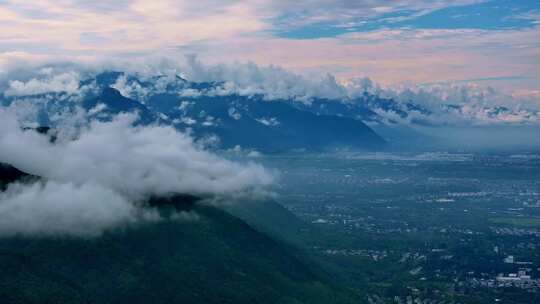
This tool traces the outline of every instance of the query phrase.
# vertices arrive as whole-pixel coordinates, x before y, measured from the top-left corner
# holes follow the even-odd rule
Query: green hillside
[[[190,196],[178,196],[175,201],[154,199],[151,205],[165,213],[172,206],[190,214],[188,219],[172,219],[139,225],[107,233],[100,237],[86,239],[82,238],[52,237],[29,238],[17,237],[0,239],[0,298],[2,303],[334,303],[346,303],[357,302],[347,291],[335,288],[313,270],[317,267],[302,259],[291,248],[252,228],[243,221],[216,207],[194,202]]]

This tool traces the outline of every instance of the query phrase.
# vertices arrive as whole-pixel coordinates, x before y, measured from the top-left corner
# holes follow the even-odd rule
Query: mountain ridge
[[[313,270],[318,267],[312,264],[298,251],[277,241],[228,212],[189,195],[152,198],[147,208],[158,208],[162,214],[171,214],[167,208],[172,207],[178,212],[194,215],[189,218],[166,217],[161,220],[109,231],[100,236],[90,238],[53,236],[17,236],[0,238],[0,264],[5,266],[0,274],[0,299],[9,303],[243,303],[354,303],[357,296],[350,292],[331,285],[328,280]],[[0,170],[1,181],[17,182],[21,180],[8,175],[13,169],[3,164],[8,170]]]

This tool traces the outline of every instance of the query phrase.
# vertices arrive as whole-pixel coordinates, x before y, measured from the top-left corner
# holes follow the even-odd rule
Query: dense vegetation
[[[178,196],[171,199],[153,198],[148,204],[154,208],[160,208],[160,213],[169,218],[160,222],[143,224],[109,232],[97,238],[53,237],[13,237],[0,239],[0,299],[5,303],[351,303],[356,298],[350,293],[331,286],[309,261],[293,248],[285,245],[252,228],[241,220],[218,208],[197,201],[192,196]],[[11,167],[1,179],[6,182],[14,180]],[[172,214],[181,214],[176,219]]]

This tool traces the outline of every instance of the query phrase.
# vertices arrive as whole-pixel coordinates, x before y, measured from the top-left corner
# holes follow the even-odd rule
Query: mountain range
[[[497,123],[533,121],[540,115],[535,111],[515,110],[502,106],[473,105],[444,103],[431,106],[418,102],[412,97],[406,101],[382,97],[378,94],[365,92],[355,97],[339,99],[323,98],[272,98],[261,93],[244,91],[225,82],[199,82],[189,81],[177,75],[172,76],[138,77],[121,72],[108,71],[80,80],[77,92],[56,91],[12,95],[4,93],[0,97],[0,104],[6,107],[17,107],[34,112],[34,119],[41,126],[53,127],[60,119],[73,116],[77,107],[85,109],[88,117],[105,121],[122,112],[136,112],[139,116],[138,124],[161,123],[191,134],[194,138],[211,142],[221,149],[237,148],[267,152],[294,150],[318,150],[336,147],[345,147],[364,150],[377,150],[401,142],[411,145],[427,140],[427,136],[417,131],[415,126],[420,127],[461,123]]]

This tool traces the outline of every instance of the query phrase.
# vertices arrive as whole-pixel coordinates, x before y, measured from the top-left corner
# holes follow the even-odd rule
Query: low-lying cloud
[[[271,183],[271,177],[261,166],[251,163],[241,165],[221,158],[196,146],[190,137],[167,126],[133,126],[136,116],[132,114],[121,114],[110,122],[102,122],[94,121],[74,139],[60,138],[52,144],[47,137],[32,132],[22,131],[16,120],[7,116],[6,112],[0,113],[0,128],[4,131],[0,138],[0,158],[26,172],[60,181],[82,183],[91,181],[113,189],[127,196],[138,198],[146,194],[161,195],[171,193],[186,192],[199,194],[212,193],[225,193],[239,191],[249,187]]]
[[[121,114],[109,122],[93,121],[79,129],[77,134],[59,132],[54,143],[46,136],[30,130],[24,130],[14,114],[6,110],[0,110],[0,161],[10,164],[28,173],[43,177],[46,181],[30,185],[12,185],[6,193],[0,195],[0,235],[21,234],[45,234],[96,235],[109,228],[125,223],[140,220],[143,212],[134,204],[154,195],[167,195],[177,193],[187,193],[199,195],[226,195],[246,191],[255,191],[271,183],[274,177],[261,166],[253,163],[242,164],[224,159],[203,149],[187,135],[165,126],[134,126],[136,114]]]
[[[525,96],[501,91],[488,86],[479,85],[474,83],[445,83],[426,85],[412,85],[392,87],[382,87],[368,78],[350,80],[345,85],[348,89],[349,97],[353,99],[361,97],[365,93],[394,101],[397,107],[408,114],[404,117],[392,109],[374,109],[381,118],[402,124],[412,124],[416,122],[421,122],[436,126],[454,126],[461,127],[465,126],[514,125],[529,125],[540,124],[540,99],[534,95]],[[421,107],[417,109],[412,109],[407,106],[410,104]]]
[[[21,120],[32,122],[44,117],[43,112],[50,114],[46,121],[40,123],[54,126],[71,117],[79,115],[77,111],[54,108],[60,97],[76,106],[87,93],[95,94],[99,89],[93,79],[102,71],[124,71],[124,75],[119,76],[112,84],[121,94],[146,104],[151,96],[165,92],[177,99],[179,109],[203,96],[260,96],[269,101],[292,100],[308,104],[315,98],[325,98],[332,102],[341,102],[363,106],[377,114],[375,120],[368,119],[369,124],[374,121],[393,126],[398,125],[466,128],[470,127],[531,126],[540,126],[540,100],[537,95],[525,95],[514,92],[503,92],[490,87],[471,83],[438,83],[426,85],[405,85],[397,87],[385,87],[368,78],[352,79],[348,81],[340,81],[328,74],[314,76],[294,73],[278,66],[261,66],[251,63],[220,64],[212,65],[202,63],[195,55],[180,58],[155,56],[130,61],[112,60],[89,64],[58,63],[35,66],[19,65],[0,76],[0,88],[11,111],[15,111]],[[368,101],[374,96],[389,100],[395,104],[389,108],[373,106]],[[214,82],[209,86],[183,86],[177,75],[194,82]],[[184,116],[176,120],[186,125],[197,125],[199,118]],[[232,118],[241,118],[236,112],[229,112]],[[71,122],[61,128],[70,128]],[[95,107],[96,113],[103,108]]]
[[[106,70],[121,70],[127,74],[119,77],[113,85],[117,89],[125,96],[144,102],[147,97],[165,91],[168,85],[179,81],[175,76],[180,75],[190,81],[199,82],[214,82],[214,86],[207,89],[180,88],[174,92],[180,97],[220,96],[235,95],[247,96],[260,95],[267,100],[279,100],[290,99],[308,103],[314,98],[324,98],[341,102],[362,101],[361,97],[366,93],[393,100],[401,104],[409,102],[422,106],[434,114],[433,124],[475,124],[535,122],[538,116],[526,117],[528,113],[540,110],[540,99],[536,96],[524,96],[473,83],[443,83],[424,85],[405,85],[389,87],[382,86],[368,78],[350,79],[346,81],[339,81],[331,74],[297,74],[277,66],[260,66],[253,63],[218,64],[214,65],[204,64],[194,55],[179,58],[167,57],[153,57],[127,62],[121,60],[82,65],[70,63],[59,63],[40,66],[20,66],[0,77],[0,89],[4,89],[4,95],[19,98],[38,93],[62,92],[76,96],[82,95],[94,89],[91,82],[77,88],[78,81],[86,79]],[[507,107],[510,111],[495,116],[485,112],[493,108],[501,106]],[[457,105],[463,108],[459,111],[448,111],[448,105]],[[147,81],[144,86],[127,76],[134,76],[143,81]],[[407,118],[403,123],[410,123]]]
[[[103,231],[123,226],[127,224],[141,221],[156,220],[159,216],[154,211],[138,208],[124,197],[109,188],[95,184],[87,183],[80,185],[72,183],[64,183],[53,181],[39,182],[27,185],[21,184],[12,184],[5,193],[0,193],[0,237],[6,237],[18,235],[27,236],[59,236],[66,235],[91,237],[100,235]]]
[[[12,96],[24,96],[41,94],[55,92],[65,92],[71,94],[77,93],[80,89],[80,75],[75,72],[70,72],[53,75],[46,75],[51,70],[44,69],[43,73],[45,77],[40,79],[36,78],[33,78],[25,82],[18,80],[13,80],[9,81],[9,87],[5,90],[4,94],[9,97]]]

